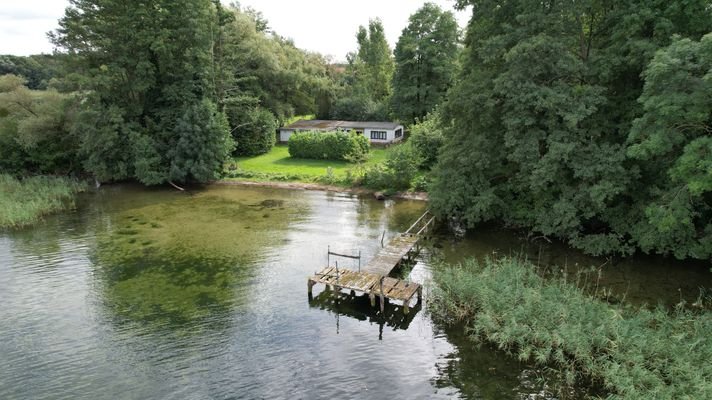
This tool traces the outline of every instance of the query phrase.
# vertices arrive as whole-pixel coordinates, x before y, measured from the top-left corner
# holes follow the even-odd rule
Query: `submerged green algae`
[[[271,248],[270,244],[284,240],[290,224],[309,214],[306,203],[286,198],[264,199],[263,194],[214,188],[204,192],[126,210],[112,217],[110,228],[99,236],[93,257],[105,294],[103,301],[115,317],[139,322],[164,321],[181,324],[207,317],[213,313],[228,310],[242,297],[239,288],[244,281],[250,278],[256,260],[262,258],[261,253]]]

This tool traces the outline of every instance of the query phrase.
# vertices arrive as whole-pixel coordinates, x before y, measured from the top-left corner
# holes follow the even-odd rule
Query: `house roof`
[[[300,120],[283,127],[280,129],[293,130],[325,130],[348,129],[378,129],[393,130],[400,126],[400,124],[392,122],[366,121],[347,121],[325,120]]]

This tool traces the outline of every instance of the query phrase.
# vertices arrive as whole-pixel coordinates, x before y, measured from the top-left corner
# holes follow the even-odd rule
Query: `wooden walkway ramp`
[[[412,298],[417,295],[418,303],[422,298],[422,285],[387,276],[406,258],[410,259],[419,250],[418,242],[434,223],[434,218],[427,210],[408,230],[394,238],[383,248],[362,268],[357,271],[338,268],[338,264],[334,266],[328,266],[308,279],[308,292],[311,297],[314,284],[320,283],[330,287],[335,294],[345,288],[353,292],[361,292],[369,295],[373,307],[377,296],[380,300],[380,307],[383,312],[385,305],[385,299],[402,301],[404,313],[408,313]],[[360,259],[360,254],[358,257],[334,253],[329,250],[328,254],[343,257]]]

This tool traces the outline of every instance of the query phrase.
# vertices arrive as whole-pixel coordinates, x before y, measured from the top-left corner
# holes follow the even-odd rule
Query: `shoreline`
[[[313,183],[293,182],[258,181],[236,180],[219,180],[211,183],[215,185],[238,186],[273,188],[296,190],[309,190],[356,194],[357,195],[369,195],[373,196],[377,191],[364,188],[346,187]],[[427,202],[429,200],[427,192],[399,192],[394,195],[387,197],[397,199],[421,201]]]

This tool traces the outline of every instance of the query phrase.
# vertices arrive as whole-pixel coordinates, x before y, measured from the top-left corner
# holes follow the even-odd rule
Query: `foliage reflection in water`
[[[326,264],[326,248],[351,254],[361,250],[365,261],[378,252],[383,234],[387,240],[405,229],[424,211],[424,202],[384,202],[338,193],[223,187],[209,187],[188,195],[174,191],[122,185],[106,187],[83,196],[76,212],[51,217],[42,225],[20,231],[0,233],[0,290],[3,300],[0,319],[0,398],[83,398],[87,399],[140,398],[448,398],[548,398],[553,377],[489,348],[474,349],[459,330],[433,323],[425,304],[405,317],[397,305],[390,305],[383,316],[362,297],[343,295],[338,302],[322,293],[307,302],[306,278]],[[407,275],[417,283],[427,282],[432,267],[426,253]],[[464,241],[449,254],[465,253],[470,243]]]

